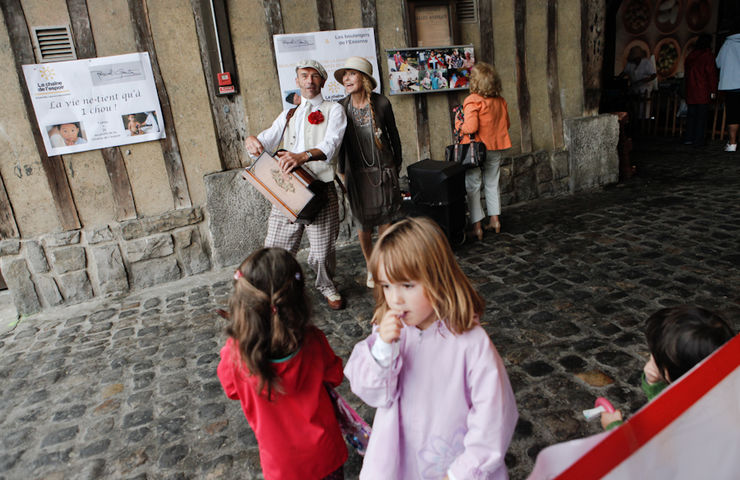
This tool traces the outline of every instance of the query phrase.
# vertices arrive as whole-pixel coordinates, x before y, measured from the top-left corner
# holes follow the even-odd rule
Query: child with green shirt
[[[659,394],[667,385],[683,375],[733,337],[734,333],[727,321],[714,312],[695,306],[684,305],[661,309],[648,318],[645,333],[650,353],[650,358],[643,368],[642,387],[649,401]],[[611,413],[605,412],[601,414],[601,423],[606,431],[622,424],[623,415],[619,409]]]

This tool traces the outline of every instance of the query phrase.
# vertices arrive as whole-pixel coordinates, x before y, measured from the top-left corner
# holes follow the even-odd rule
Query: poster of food
[[[474,49],[472,45],[463,45],[432,48],[411,48],[386,50],[386,54],[390,81],[390,95],[426,93],[456,90],[463,90],[468,88],[470,72],[475,62]]]
[[[42,64],[23,65],[23,71],[47,154],[53,156],[155,140],[165,137],[160,106],[148,52]]]
[[[634,46],[638,46],[650,57],[654,59],[659,81],[684,77],[683,61],[689,52],[699,34],[713,32],[716,28],[718,11],[717,0],[624,0],[617,13],[614,74],[617,75],[624,70],[630,49]]]

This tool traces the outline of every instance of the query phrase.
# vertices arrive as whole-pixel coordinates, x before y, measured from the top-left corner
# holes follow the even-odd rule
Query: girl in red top
[[[234,291],[229,301],[230,323],[225,332],[230,336],[222,350],[217,373],[227,397],[241,402],[243,411],[258,441],[262,471],[265,479],[295,480],[344,479],[343,466],[348,454],[325,384],[335,387],[343,380],[342,360],[331,349],[324,334],[310,323],[310,309],[304,290],[304,278],[300,266],[287,250],[276,248],[263,248],[250,255],[234,273]]]
[[[463,102],[464,122],[456,124],[456,128],[460,129],[463,136],[461,143],[469,143],[471,133],[476,141],[484,142],[487,150],[486,158],[482,168],[473,168],[466,171],[465,181],[470,218],[476,237],[481,241],[483,234],[480,221],[484,218],[480,197],[481,183],[481,175],[485,196],[487,212],[490,217],[486,230],[493,230],[500,233],[500,196],[499,189],[500,163],[504,150],[512,146],[508,131],[510,124],[507,104],[501,95],[502,90],[500,77],[493,66],[480,61],[473,66],[470,77],[470,94]]]

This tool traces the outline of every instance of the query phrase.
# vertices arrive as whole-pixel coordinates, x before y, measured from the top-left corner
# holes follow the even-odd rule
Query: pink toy
[[[611,413],[615,412],[615,410],[612,404],[606,398],[602,397],[598,397],[595,401],[595,407],[603,407],[604,409],[607,413]]]

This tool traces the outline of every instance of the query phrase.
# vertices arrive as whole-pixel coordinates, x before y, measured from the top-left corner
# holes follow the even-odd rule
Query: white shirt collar
[[[324,100],[322,95],[320,94],[319,94],[312,98],[313,99],[308,99],[304,97],[301,97],[301,106],[307,105],[307,102],[311,104],[312,109],[319,106]]]

